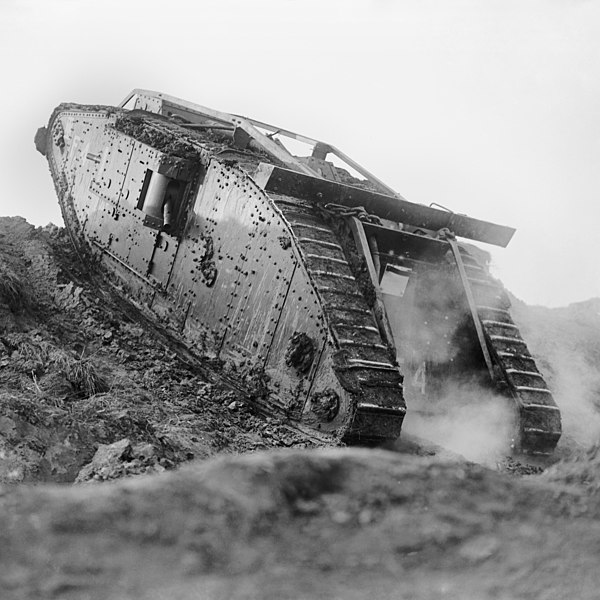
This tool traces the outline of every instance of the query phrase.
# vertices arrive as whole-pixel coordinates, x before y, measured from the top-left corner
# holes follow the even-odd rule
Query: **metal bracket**
[[[394,341],[392,331],[381,294],[378,272],[376,270],[363,224],[356,216],[347,217],[355,242],[359,254],[364,257],[367,268],[375,294],[375,302],[374,311],[376,319],[381,335],[389,346],[394,347]]]
[[[445,238],[450,246],[456,263],[458,268],[462,284],[465,291],[469,307],[475,327],[479,343],[481,347],[486,365],[493,383],[496,379],[493,364],[487,345],[482,325],[478,313],[477,308],[473,294],[460,253],[457,241],[449,231]]]

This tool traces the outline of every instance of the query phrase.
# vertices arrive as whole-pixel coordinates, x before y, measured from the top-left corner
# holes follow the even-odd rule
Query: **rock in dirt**
[[[152,444],[144,443],[133,446],[128,437],[111,444],[100,445],[91,462],[80,470],[74,483],[80,483],[90,481],[103,481],[121,478],[127,476],[164,471],[166,466],[173,466],[173,462],[166,459]]]
[[[131,460],[131,453],[132,449],[130,440],[125,438],[112,444],[104,445],[100,445],[91,462],[81,469],[75,481],[76,483],[90,480],[91,479],[114,479],[123,468],[123,463]]]

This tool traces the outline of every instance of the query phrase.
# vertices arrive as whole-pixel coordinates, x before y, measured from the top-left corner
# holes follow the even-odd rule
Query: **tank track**
[[[495,279],[471,257],[465,255],[464,264],[475,301],[478,315],[482,325],[487,343],[495,363],[502,373],[504,392],[515,400],[518,413],[519,438],[516,442],[517,449],[527,453],[540,454],[548,454],[553,451],[561,435],[561,415],[554,399],[528,348],[510,314],[510,300],[502,285]]]
[[[390,357],[389,349],[383,342],[375,318],[359,288],[336,234],[316,212],[311,203],[290,196],[268,193],[289,224],[296,238],[297,244],[320,301],[336,347],[334,370],[342,387],[356,398],[356,411],[349,429],[344,436],[344,441],[379,441],[396,439],[399,435],[405,411],[403,396],[402,376],[397,366]]]

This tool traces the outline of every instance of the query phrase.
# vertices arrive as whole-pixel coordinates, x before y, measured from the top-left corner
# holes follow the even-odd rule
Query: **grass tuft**
[[[54,354],[53,359],[54,364],[58,367],[75,390],[83,396],[88,397],[100,393],[108,392],[109,387],[105,379],[96,369],[96,368],[89,358],[77,358],[66,352],[62,352]]]
[[[18,312],[26,308],[28,304],[28,299],[25,286],[17,275],[4,263],[0,261],[0,300],[4,302],[12,312]]]

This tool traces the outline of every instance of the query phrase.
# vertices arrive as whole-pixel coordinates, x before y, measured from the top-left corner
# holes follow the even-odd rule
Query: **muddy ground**
[[[271,419],[259,419],[242,403],[242,395],[219,384],[208,365],[177,353],[180,349],[129,308],[108,288],[103,288],[94,273],[84,269],[64,230],[53,227],[37,230],[20,218],[0,219],[0,267],[5,283],[4,303],[0,301],[0,399],[2,406],[0,429],[3,459],[0,469],[0,481],[13,483],[49,481],[66,482],[116,478],[127,474],[162,471],[194,458],[206,458],[219,453],[236,453],[275,447],[304,447],[314,444]],[[92,469],[90,463],[98,447],[123,440],[123,458],[116,471],[104,468]]]
[[[190,357],[125,305],[80,263],[63,228],[35,228],[18,217],[0,220],[0,599],[164,599],[405,598],[428,599],[597,598],[600,581],[600,462],[595,425],[600,401],[599,375],[590,368],[600,344],[600,308],[596,302],[576,307],[575,314],[549,313],[516,303],[515,317],[559,393],[556,401],[569,403],[568,376],[580,383],[577,395],[586,402],[561,405],[569,426],[553,465],[534,466],[505,457],[486,467],[407,437],[390,450],[323,448],[277,421],[253,414],[239,393],[219,382],[217,366]],[[552,330],[545,316],[558,323],[556,336],[539,332]]]

